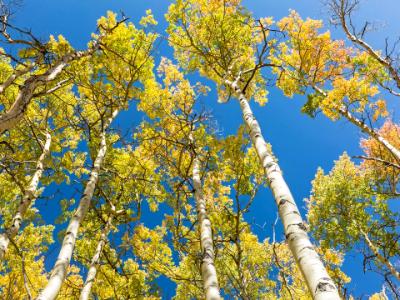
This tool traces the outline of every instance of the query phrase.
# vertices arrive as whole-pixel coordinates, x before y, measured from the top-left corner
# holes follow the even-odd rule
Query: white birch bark
[[[6,229],[4,233],[0,235],[0,261],[3,260],[5,253],[7,250],[10,240],[14,238],[18,233],[24,216],[27,210],[30,206],[33,200],[36,199],[38,186],[43,173],[44,167],[44,161],[50,152],[51,138],[52,140],[50,133],[46,132],[46,138],[41,155],[39,157],[36,164],[36,169],[31,179],[30,183],[28,187],[25,191],[20,203],[17,211],[12,220],[10,227]]]
[[[106,122],[100,135],[100,146],[90,174],[90,176],[78,206],[68,225],[60,251],[56,262],[53,268],[48,282],[45,288],[44,288],[36,299],[39,300],[52,300],[56,298],[59,292],[67,274],[67,269],[71,260],[79,228],[81,223],[84,219],[88,211],[98,179],[99,172],[107,150],[106,137],[106,130],[119,111],[114,111],[113,115]]]
[[[285,181],[279,166],[267,146],[266,142],[263,137],[260,126],[254,116],[248,101],[237,83],[238,78],[235,82],[225,79],[225,84],[229,86],[235,93],[239,100],[242,111],[243,117],[249,131],[254,148],[255,148],[261,163],[265,171],[266,177],[273,194],[282,221],[287,242],[291,251],[307,285],[310,293],[315,300],[340,300],[337,288],[327,272],[321,260],[309,238],[301,216],[297,206],[288,186]]]
[[[80,300],[88,300],[90,295],[91,289],[97,273],[97,270],[104,245],[106,244],[107,238],[108,235],[112,224],[112,221],[114,216],[115,215],[111,214],[107,221],[102,233],[94,254],[92,258],[91,262],[85,282],[80,295]]]
[[[206,202],[204,197],[200,175],[200,161],[196,155],[193,162],[193,175],[192,175],[194,190],[195,190],[194,194],[196,202],[199,226],[201,248],[202,252],[202,256],[201,273],[203,281],[204,292],[207,300],[221,300],[219,289],[216,270],[214,263],[214,254],[212,232],[211,227],[211,223],[207,215],[206,208]]]

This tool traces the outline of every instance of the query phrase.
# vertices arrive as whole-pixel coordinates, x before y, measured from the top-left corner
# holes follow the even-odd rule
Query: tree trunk
[[[37,196],[37,190],[40,179],[41,179],[44,168],[44,161],[49,154],[50,153],[51,137],[50,133],[46,132],[46,138],[44,146],[41,154],[36,164],[36,170],[34,173],[30,183],[28,187],[25,191],[21,201],[18,207],[18,211],[14,216],[11,223],[10,227],[6,229],[5,233],[0,235],[0,261],[3,259],[9,243],[18,233],[24,216],[27,210],[30,206],[32,202]]]
[[[339,111],[342,116],[343,116],[352,123],[357,126],[364,132],[376,140],[392,154],[398,163],[400,163],[400,151],[395,147],[386,139],[381,135],[379,133],[372,129],[363,122],[355,117],[348,111],[344,109],[340,109]]]
[[[221,300],[220,296],[217,275],[214,263],[214,254],[211,224],[206,211],[206,202],[203,193],[202,185],[200,177],[200,161],[196,155],[193,162],[193,175],[192,175],[194,190],[194,196],[196,201],[199,227],[202,256],[201,272],[206,300]]]
[[[94,254],[92,258],[91,262],[85,282],[80,295],[80,300],[88,300],[90,295],[91,289],[97,273],[97,269],[99,264],[100,257],[102,253],[103,248],[106,243],[107,239],[107,236],[109,232],[111,227],[114,214],[111,214],[108,219],[106,224],[101,235],[99,243],[98,243]]]
[[[31,75],[22,85],[13,104],[8,111],[1,115],[0,116],[0,134],[7,130],[11,129],[17,125],[22,118],[25,112],[27,107],[34,95],[36,88],[55,79],[70,62],[81,58],[88,55],[94,51],[94,48],[86,51],[79,51],[68,54],[64,56],[58,61],[56,62],[54,66],[50,68],[44,73],[40,75]],[[8,85],[12,82],[6,82],[2,88],[1,93]],[[10,80],[13,80],[10,76]]]
[[[338,108],[338,112],[350,122],[360,128],[362,132],[366,133],[367,134],[378,142],[390,152],[394,157],[399,164],[400,162],[400,150],[398,149],[394,146],[386,139],[376,131],[371,128],[368,126],[363,122],[354,116],[347,110],[343,107],[339,109]],[[312,85],[313,89],[319,93],[323,96],[327,97],[327,93],[323,90],[315,85]]]
[[[315,300],[339,300],[340,298],[336,287],[333,281],[328,274],[319,256],[315,250],[308,236],[299,211],[288,186],[285,181],[278,165],[269,149],[262,135],[260,127],[252,112],[251,108],[245,96],[236,81],[230,81],[226,79],[225,82],[236,94],[240,103],[244,120],[249,130],[250,136],[264,170],[278,208],[279,214],[282,221],[287,242],[291,251],[308,287],[310,293]]]
[[[56,262],[51,273],[50,278],[46,286],[37,298],[37,300],[52,300],[56,298],[66,277],[67,269],[71,260],[79,228],[86,215],[89,208],[98,179],[98,175],[107,150],[106,139],[106,129],[111,123],[114,117],[117,115],[118,111],[114,111],[113,115],[109,118],[107,123],[103,128],[100,137],[101,140],[99,149],[91,171],[89,180],[86,185],[85,189],[81,198],[78,206],[68,225],[60,251]]]
[[[350,31],[346,20],[346,14],[350,20],[350,26],[354,26],[351,22],[350,16],[354,8],[355,7],[351,8],[347,13],[347,4],[348,4],[346,0],[340,0],[340,10],[338,16],[340,20],[341,25],[346,35],[355,45],[360,47],[364,49],[369,55],[378,61],[381,65],[387,69],[390,75],[395,82],[397,87],[400,89],[400,77],[396,66],[389,54],[387,57],[383,57],[380,52],[375,50],[367,43],[363,39],[363,34],[361,37],[357,36]]]
[[[396,277],[397,280],[400,280],[400,274],[392,264],[389,260],[379,253],[379,249],[375,246],[369,238],[367,234],[362,229],[361,232],[368,246],[380,262],[387,267],[392,275]]]
[[[16,79],[22,75],[26,74],[27,73],[33,69],[35,65],[33,63],[33,65],[23,68],[25,69],[16,70],[5,80],[0,86],[0,94],[1,94],[12,84],[13,84]]]

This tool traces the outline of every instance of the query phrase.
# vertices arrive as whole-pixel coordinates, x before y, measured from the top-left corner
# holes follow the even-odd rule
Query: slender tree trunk
[[[30,206],[32,202],[37,196],[37,191],[38,185],[43,173],[44,167],[44,161],[49,154],[50,153],[51,137],[50,133],[46,132],[46,138],[44,146],[41,154],[36,164],[36,170],[33,175],[30,183],[28,187],[25,191],[21,201],[18,207],[17,213],[13,217],[10,227],[6,229],[4,233],[0,235],[0,261],[3,259],[9,243],[18,233],[24,216],[27,210]]]
[[[86,215],[89,208],[98,179],[99,172],[107,150],[106,137],[106,129],[111,123],[114,117],[117,115],[118,111],[114,111],[113,115],[109,118],[100,135],[100,146],[90,174],[90,178],[86,185],[85,189],[79,203],[79,205],[71,219],[67,228],[59,255],[51,273],[48,283],[37,298],[37,300],[52,300],[56,298],[66,277],[67,269],[71,260],[79,228]]]
[[[380,262],[388,268],[391,274],[397,278],[397,280],[400,280],[400,274],[396,269],[391,263],[389,260],[379,253],[379,249],[375,246],[369,238],[367,234],[362,229],[361,232],[368,246]]]
[[[106,224],[101,235],[99,243],[98,243],[94,254],[92,258],[91,262],[85,282],[80,295],[80,300],[88,300],[90,295],[91,289],[97,273],[97,270],[104,245],[106,244],[107,238],[109,232],[111,227],[114,214],[111,214],[108,219]]]
[[[378,142],[390,152],[394,157],[396,161],[400,163],[400,150],[394,146],[386,139],[376,131],[371,128],[353,115],[347,110],[343,107],[337,110],[339,113],[350,122],[360,128],[362,132],[367,134]],[[314,84],[312,84],[313,89],[325,97],[328,96],[326,92]]]
[[[193,163],[193,185],[195,190],[194,194],[196,202],[199,225],[200,238],[202,254],[201,272],[206,300],[221,300],[216,271],[214,263],[214,254],[211,224],[206,211],[206,202],[204,197],[200,175],[200,162],[197,156],[195,155]]]
[[[353,34],[348,27],[346,19],[346,14],[350,18],[351,13],[353,9],[346,13],[347,0],[340,0],[340,10],[338,16],[339,16],[341,25],[344,31],[347,36],[355,45],[359,46],[365,50],[369,55],[378,61],[381,65],[387,69],[390,75],[396,83],[397,86],[400,90],[400,77],[397,69],[392,61],[390,56],[384,57],[377,51],[376,51],[367,43],[361,38]],[[352,26],[350,19],[350,26]]]
[[[226,79],[225,82],[236,94],[240,103],[244,120],[249,130],[250,136],[264,170],[278,208],[279,214],[282,221],[287,242],[291,251],[308,287],[310,293],[315,300],[340,300],[337,288],[327,272],[319,256],[315,250],[309,238],[299,211],[289,188],[284,179],[281,171],[278,165],[268,147],[262,135],[260,126],[254,116],[248,101],[237,83],[238,78],[236,81],[230,81]]]
[[[44,84],[54,80],[64,69],[70,62],[79,59],[92,53],[95,49],[91,49],[86,51],[78,51],[65,55],[43,74],[39,75],[32,75],[23,83],[15,100],[9,110],[0,116],[0,133],[13,128],[17,125],[22,118],[26,110],[28,105],[33,97],[36,89]],[[8,81],[4,83],[1,92],[8,86],[16,79],[11,76]]]
[[[339,111],[341,115],[342,115],[348,120],[352,123],[359,127],[361,130],[376,140],[392,154],[396,160],[396,161],[400,163],[400,151],[394,146],[386,139],[380,134],[376,131],[372,129],[363,122],[355,117],[348,111],[344,109],[340,109]]]

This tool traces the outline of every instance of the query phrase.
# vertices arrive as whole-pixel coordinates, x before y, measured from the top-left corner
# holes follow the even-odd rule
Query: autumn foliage
[[[175,0],[164,15],[168,24],[166,32],[160,32],[150,9],[137,24],[111,11],[101,18],[85,49],[77,50],[62,36],[51,36],[45,42],[10,23],[8,7],[1,3],[1,40],[6,46],[0,50],[0,226],[0,293],[4,299],[188,299],[354,299],[348,285],[351,279],[342,269],[347,257],[356,253],[366,272],[377,274],[383,288],[368,299],[399,299],[399,215],[396,209],[400,171],[400,128],[391,109],[390,99],[398,100],[400,81],[396,61],[386,58],[349,27],[353,7],[348,0],[329,0],[332,13],[341,25],[346,39],[335,39],[323,21],[303,17],[294,11],[278,21],[271,16],[258,18],[244,7],[240,0]],[[295,198],[268,140],[268,129],[261,128],[252,110],[253,105],[268,105],[269,90],[284,97],[305,101],[300,113],[316,118],[319,112],[332,121],[344,120],[354,125],[361,136],[359,153],[343,153],[332,165],[331,170],[317,169],[304,212],[302,200]],[[224,134],[209,109],[214,88],[220,102],[237,101],[243,116],[243,124],[230,135]],[[248,215],[258,191],[270,189],[273,201],[267,205],[280,217],[270,221],[272,234],[262,239]],[[158,52],[160,39],[167,40],[174,57]],[[121,116],[140,116],[128,125]],[[176,289],[165,294],[165,280]],[[146,224],[145,219],[157,220],[157,226]],[[301,173],[297,180],[304,181]]]

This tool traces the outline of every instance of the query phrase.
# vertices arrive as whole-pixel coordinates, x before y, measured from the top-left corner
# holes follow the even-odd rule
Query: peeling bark
[[[270,187],[277,205],[280,217],[282,221],[287,242],[291,251],[307,285],[310,293],[315,300],[340,300],[337,288],[327,272],[321,260],[309,238],[301,216],[297,206],[288,186],[285,181],[279,166],[268,148],[262,134],[261,129],[251,110],[249,103],[237,82],[240,78],[235,81],[225,80],[225,84],[231,88],[238,98],[242,111],[243,117],[249,131],[252,142],[265,172]]]
[[[46,132],[46,138],[41,155],[39,157],[36,164],[36,170],[33,175],[30,183],[28,187],[25,191],[21,201],[18,207],[17,213],[13,217],[10,227],[6,229],[5,233],[0,235],[0,262],[4,257],[5,253],[7,250],[10,240],[14,238],[18,233],[24,216],[27,210],[31,206],[32,201],[36,199],[38,186],[43,173],[44,167],[44,161],[50,152],[51,138],[52,140],[50,133]]]
[[[100,146],[90,174],[90,176],[78,206],[68,225],[60,251],[56,262],[52,270],[48,283],[37,298],[37,300],[52,300],[56,298],[67,275],[67,269],[71,260],[79,228],[88,211],[98,179],[99,172],[107,150],[106,137],[106,130],[119,111],[114,111],[112,116],[107,121],[106,125],[104,126],[100,136]]]

